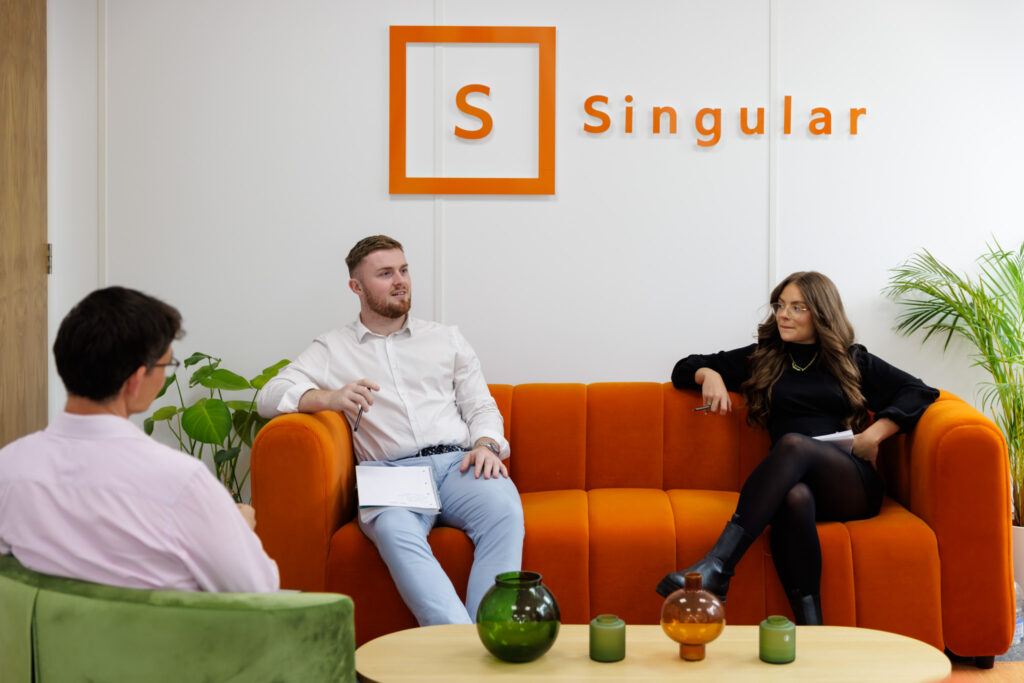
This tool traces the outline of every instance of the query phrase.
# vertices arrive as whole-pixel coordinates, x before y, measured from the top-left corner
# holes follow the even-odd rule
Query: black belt
[[[427,447],[408,457],[425,457],[440,454],[467,450],[463,446],[443,444]]]

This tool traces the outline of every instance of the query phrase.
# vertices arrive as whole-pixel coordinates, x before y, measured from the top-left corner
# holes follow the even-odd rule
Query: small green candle
[[[795,657],[795,626],[786,616],[771,615],[761,622],[759,629],[759,655],[761,660],[769,663],[784,664],[794,661]]]
[[[593,619],[590,623],[590,659],[601,662],[614,662],[622,660],[625,656],[625,622],[616,615],[608,614],[602,614]]]

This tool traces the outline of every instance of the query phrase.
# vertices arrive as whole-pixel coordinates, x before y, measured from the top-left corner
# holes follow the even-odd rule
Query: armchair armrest
[[[252,498],[257,517],[256,530],[267,553],[278,563],[282,587],[310,591],[325,591],[327,558],[331,538],[336,530],[354,516],[356,507],[354,469],[355,463],[349,426],[338,412],[325,411],[314,414],[289,414],[276,417],[261,429],[253,443],[251,461],[251,482]]]
[[[220,593],[130,589],[41,574],[22,567],[12,555],[0,555],[0,627],[0,643],[7,645],[0,660],[0,681],[65,680],[174,682],[178,681],[355,681],[353,603],[347,595],[320,593]]]
[[[909,509],[929,525],[936,535],[940,557],[944,639],[948,648],[955,653],[975,655],[1000,654],[1009,646],[1014,626],[1014,607],[1012,558],[1010,481],[1006,442],[1001,432],[990,419],[956,396],[943,391],[939,398],[922,416],[908,442],[909,457]],[[1004,642],[1001,650],[985,653],[984,643]]]

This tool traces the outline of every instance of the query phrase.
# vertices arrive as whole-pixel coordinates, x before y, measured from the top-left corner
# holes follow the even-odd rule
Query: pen
[[[363,406],[360,406],[357,415],[353,428],[353,432],[356,432],[358,429],[362,414],[364,409]]]
[[[710,410],[711,406],[712,405],[704,405],[693,409],[694,413],[695,412]]]

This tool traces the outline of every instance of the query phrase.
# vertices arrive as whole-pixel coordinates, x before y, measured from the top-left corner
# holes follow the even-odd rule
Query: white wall
[[[490,382],[666,380],[674,360],[688,353],[748,344],[773,280],[797,269],[822,269],[838,283],[860,338],[871,350],[931,382],[971,399],[977,379],[967,360],[892,334],[895,306],[880,296],[888,269],[922,246],[965,269],[991,235],[1012,246],[1021,242],[1024,136],[1012,117],[1024,109],[1024,46],[1012,32],[1024,19],[1024,5],[1014,2],[822,2],[786,0],[624,2],[314,1],[100,0],[96,5],[50,0],[50,231],[59,256],[67,244],[100,245],[106,282],[134,286],[166,299],[182,309],[188,334],[176,355],[206,350],[247,376],[302,349],[315,334],[353,319],[358,303],[347,287],[343,258],[357,238],[383,231],[404,242],[414,272],[416,315],[458,323],[477,349]],[[554,197],[390,196],[387,185],[388,25],[432,23],[557,26],[557,183]],[[637,133],[584,134],[583,99],[604,92],[618,108],[627,92],[636,99]],[[93,283],[57,272],[51,285],[51,326]],[[723,108],[725,127],[718,146],[697,148],[692,116],[704,106]],[[739,135],[737,116],[741,106],[769,108],[771,128],[763,138]],[[676,106],[680,127],[676,136],[650,134],[649,106]],[[810,137],[805,128],[811,106],[828,106],[836,116],[832,136]],[[448,89],[466,76],[451,58],[435,82]],[[794,96],[793,135],[780,134],[783,95]],[[849,136],[842,112],[866,106],[857,137]],[[102,60],[80,57],[98,45]]]

